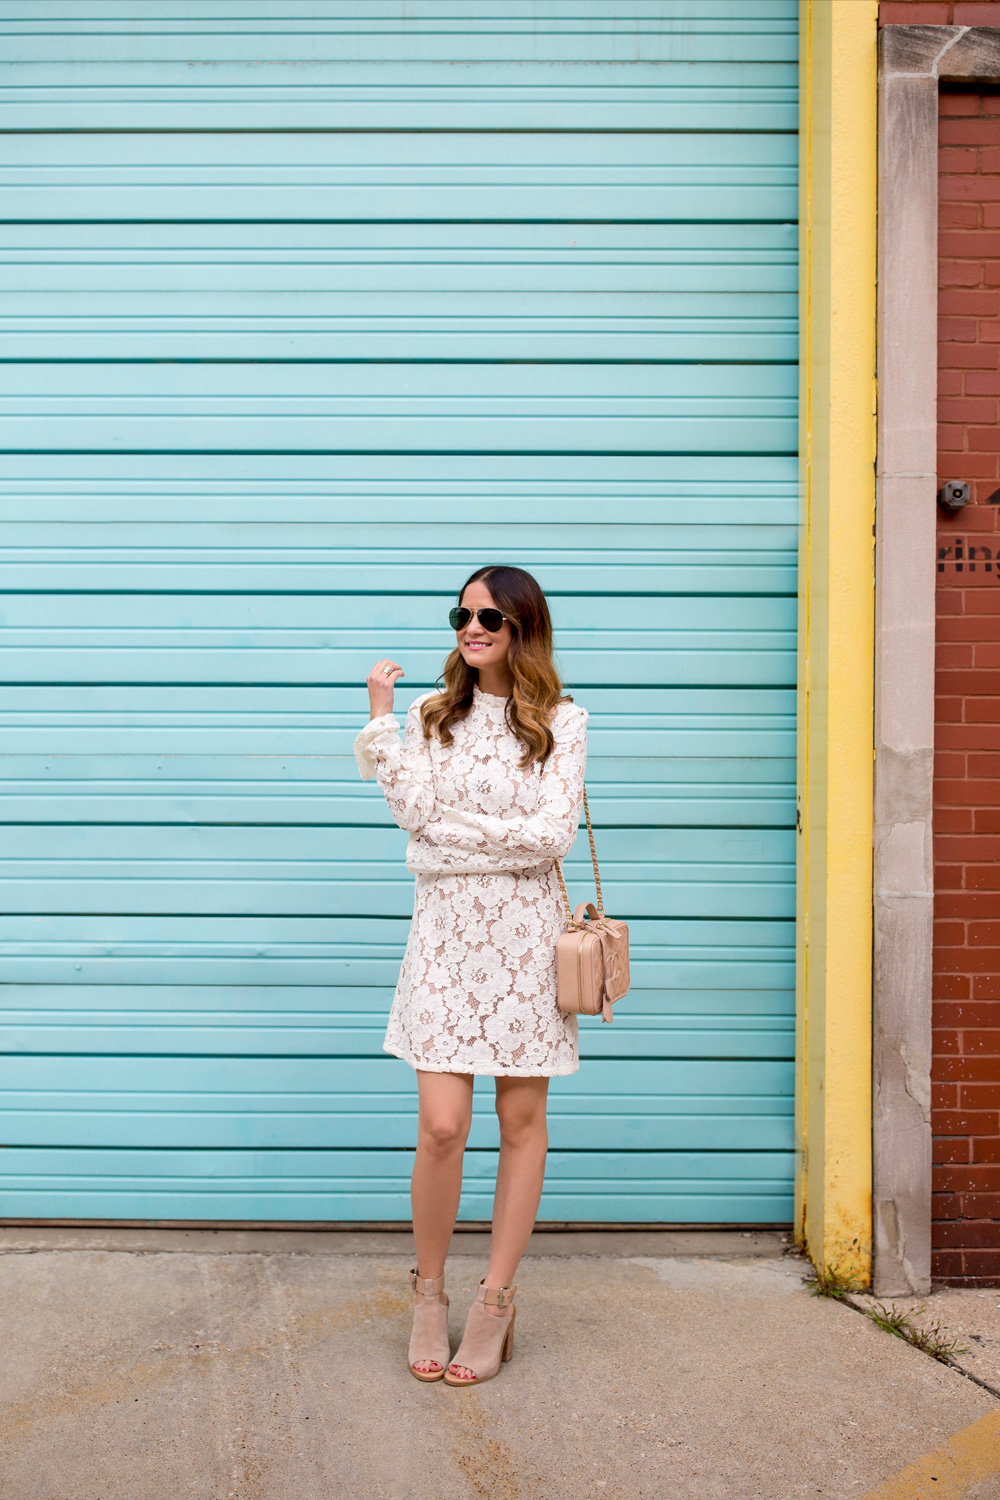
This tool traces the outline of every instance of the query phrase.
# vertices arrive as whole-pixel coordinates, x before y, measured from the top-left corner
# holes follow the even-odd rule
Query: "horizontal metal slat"
[[[342,29],[413,32],[433,31],[442,25],[472,25],[488,33],[509,28],[523,29],[525,23],[544,33],[580,23],[598,33],[607,28],[627,26],[640,31],[682,21],[695,30],[746,25],[751,30],[795,29],[794,12],[788,0],[656,0],[655,6],[648,0],[481,0],[475,9],[471,0],[409,0],[404,12],[395,0],[311,0],[308,12],[292,13],[298,30]],[[4,19],[13,31],[38,25],[57,34],[66,22],[83,31],[104,32],[114,25],[131,24],[142,30],[193,32],[203,29],[214,33],[218,23],[238,19],[260,28],[262,35],[289,21],[289,16],[272,0],[144,0],[69,0],[26,0],[10,4]]]
[[[311,687],[246,685],[229,688],[165,684],[161,686],[69,685],[57,690],[15,684],[5,692],[2,708],[9,713],[43,713],[46,704],[69,717],[81,713],[116,715],[157,713],[169,717],[182,711],[205,723],[220,723],[231,717],[281,723],[300,715],[341,737],[326,744],[324,753],[351,756],[354,737],[368,718],[368,701],[363,678],[341,689],[334,698],[324,682]],[[794,729],[795,695],[791,688],[735,688],[648,686],[639,707],[632,687],[602,685],[587,689],[585,703],[590,715],[588,733],[623,728],[639,732],[648,728],[665,730],[690,725],[698,728],[729,727],[749,730],[777,725]],[[424,684],[405,680],[396,695],[396,715],[404,715],[416,698],[433,687],[432,678]],[[668,752],[651,752],[662,759]]]
[[[216,62],[208,79],[193,82],[187,65],[134,63],[123,78],[123,65],[93,60],[82,77],[78,65],[40,62],[0,65],[8,128],[22,130],[174,130],[180,117],[188,130],[351,130],[550,131],[558,130],[792,132],[797,128],[797,78],[794,63],[700,62],[606,63],[597,81],[589,64],[561,63],[559,92],[550,89],[551,70],[543,64],[480,61],[467,70],[438,62],[349,64],[317,58],[310,67],[308,83],[295,63],[271,63],[266,86],[246,66]]]
[[[108,318],[38,315],[30,318],[0,319],[4,357],[13,360],[39,359],[144,362],[161,360],[296,361],[361,360],[540,361],[584,362],[603,361],[795,363],[798,352],[797,334],[789,319],[697,320],[687,318],[601,319],[567,332],[566,322],[546,317],[490,317],[454,321],[449,325],[415,316],[366,320],[304,317],[300,311],[277,318],[224,319],[208,313],[202,318],[136,317],[125,325]]]
[[[228,1015],[194,1021],[188,1018],[118,1022],[112,1017],[74,1024],[57,1015],[42,1014],[33,1020],[3,1017],[0,1039],[6,1054],[79,1054],[167,1056],[204,1055],[379,1057],[382,1052],[387,1011],[366,1027],[353,1024],[350,1017],[336,1017],[336,1024],[287,1024],[284,1020],[261,1018],[252,1026]],[[782,1028],[742,1027],[731,1017],[721,1035],[719,1029],[648,1028],[625,1024],[619,1015],[612,1029],[589,1030],[581,1038],[581,1058],[585,1061],[603,1058],[703,1058],[708,1057],[785,1059],[794,1057],[794,1026],[791,1017]]]
[[[112,153],[102,132],[45,132],[0,138],[0,177],[9,218],[25,220],[288,220],[624,220],[717,220],[719,194],[724,192],[727,220],[791,222],[797,213],[794,135],[774,134],[659,133],[351,132],[342,133],[250,132],[183,133],[121,132]]]
[[[15,959],[78,954],[84,957],[144,958],[148,956],[267,960],[253,971],[204,976],[164,974],[156,983],[208,985],[348,986],[395,985],[408,931],[408,919],[382,914],[371,917],[293,915],[138,915],[103,913],[98,925],[92,916],[41,913],[0,915],[0,939],[10,944],[7,983],[142,984],[124,972],[113,977],[80,971],[27,980],[12,972]],[[636,919],[631,930],[633,988],[762,989],[787,986],[790,971],[785,967],[794,955],[794,924],[782,919],[758,921],[727,917],[698,919]],[[336,969],[336,973],[315,971],[282,978],[281,965],[301,958],[316,958]],[[734,983],[739,964],[748,970]]]
[[[397,225],[174,224],[69,225],[56,223],[0,226],[0,281],[19,288],[15,316],[2,321],[7,358],[231,358],[343,358],[508,359],[674,359],[795,360],[794,237],[788,224],[609,224],[421,223],[408,225],[402,248]]]
[[[46,132],[25,137],[0,136],[0,170],[25,168],[42,183],[48,174],[77,170],[100,172],[108,182],[137,169],[147,174],[164,172],[163,183],[216,179],[221,171],[234,183],[279,167],[283,178],[320,186],[344,172],[346,180],[378,185],[380,173],[412,169],[418,182],[448,181],[458,174],[497,172],[499,181],[534,182],[555,170],[566,179],[577,171],[586,182],[638,181],[640,173],[650,173],[650,180],[668,180],[671,174],[687,174],[678,180],[694,180],[696,173],[724,173],[743,168],[756,183],[786,181],[797,165],[796,137],[771,131],[758,135],[693,132],[662,138],[659,132],[622,134],[604,131],[557,133],[423,131],[419,132],[353,131],[322,136],[269,130],[212,134],[186,130],[181,120],[173,132],[127,132],[109,142],[101,133]],[[435,216],[425,213],[412,216],[424,220]]]
[[[579,21],[597,29],[610,25],[645,26],[667,22],[709,23],[709,30],[717,29],[717,22],[780,23],[794,31],[794,11],[789,0],[648,0],[482,0],[478,9],[472,9],[472,0],[410,0],[403,12],[396,0],[311,0],[308,12],[295,14],[302,26],[336,23],[362,30],[367,25],[417,31],[445,22],[468,22],[478,17],[483,29],[527,21],[545,31]],[[8,0],[8,21],[53,26],[68,21],[82,29],[102,30],[110,23],[139,22],[146,26],[189,31],[191,21],[202,26],[239,17],[248,22],[263,23],[265,31],[287,18],[275,0],[85,0],[15,0]]]
[[[372,787],[372,801],[381,808],[378,827],[293,827],[110,826],[105,828],[83,825],[0,828],[0,858],[22,863],[85,859],[97,862],[127,860],[139,868],[150,861],[164,867],[176,862],[236,863],[249,871],[293,861],[335,874],[337,865],[350,866],[360,879],[410,882],[400,857],[407,835],[392,823],[378,791]],[[693,869],[699,864],[740,867],[748,881],[760,877],[757,872],[794,861],[794,829],[598,827],[601,834],[601,853],[609,868],[625,869],[642,864],[662,864],[685,879],[697,879]],[[584,837],[572,853],[572,860],[585,863],[589,857]]]
[[[104,917],[109,913],[164,915],[190,913],[246,916],[257,912],[262,916],[371,916],[381,913],[407,920],[414,909],[412,887],[393,881],[324,878],[308,881],[287,872],[272,880],[185,877],[174,884],[128,873],[119,878],[109,875],[98,876],[84,867],[77,878],[34,878],[22,876],[0,881],[4,909],[11,913],[81,913]],[[629,880],[613,870],[603,880],[607,908],[631,924],[638,919],[725,918],[760,920],[793,920],[795,912],[794,890],[786,870],[770,883],[712,879],[710,870],[700,882]],[[593,898],[592,879],[578,879],[571,898]]]
[[[280,186],[259,183],[219,186],[207,178],[202,183],[144,185],[137,174],[121,173],[114,183],[101,182],[81,171],[77,180],[54,173],[36,186],[21,186],[0,170],[6,213],[13,219],[69,222],[89,218],[104,221],[210,221],[296,219],[334,223],[362,219],[403,222],[416,218],[515,221],[639,220],[668,222],[713,219],[718,216],[720,193],[726,198],[726,218],[735,221],[794,223],[799,205],[792,169],[774,169],[778,180],[771,183],[743,183],[733,170],[713,181],[691,180],[631,186],[619,183],[566,185],[555,179],[538,184],[437,184],[431,200],[426,185],[386,182],[380,185],[351,186],[335,183]]]
[[[0,365],[1,433],[7,447],[71,449],[306,450],[414,449],[543,451],[640,450],[795,452],[795,384],[783,367],[645,367],[641,379],[632,367],[594,366],[303,365],[265,366],[89,366],[84,380],[75,366]]]
[[[149,824],[275,826],[366,826],[383,823],[382,811],[363,791],[348,795],[334,782],[325,790],[309,790],[293,782],[276,780],[270,789],[236,795],[229,790],[195,782],[187,791],[171,785],[84,782],[71,791],[55,782],[40,781],[22,784],[15,792],[0,793],[0,819],[13,824],[75,823],[82,825]],[[662,787],[636,788],[634,797],[605,799],[595,795],[591,776],[590,808],[598,826],[688,826],[793,826],[795,812],[794,781],[748,788],[724,784],[675,787],[671,796]]]
[[[208,1024],[223,1015],[252,1028],[259,1017],[272,1018],[274,1025],[334,1024],[339,1016],[347,1013],[360,1019],[387,1016],[396,982],[385,984],[300,985],[262,984],[257,985],[165,984],[146,986],[125,983],[5,984],[0,992],[0,1016],[8,1025],[29,1024],[40,1014],[50,1015],[71,1026],[85,1017],[100,1018],[118,1026],[154,1024]],[[728,989],[663,987],[649,978],[650,960],[640,959],[626,1008],[620,1007],[614,1026],[665,1029],[681,1025],[716,1032],[732,1024],[739,1030],[781,1028],[794,1019],[794,998],[787,983],[771,983],[768,988],[738,987]],[[613,1034],[596,1021],[581,1021],[584,1033],[601,1037]]]
[[[105,1099],[95,1099],[90,1110],[67,1100],[63,1109],[51,1110],[37,1094],[12,1095],[7,1109],[0,1114],[9,1145],[147,1146],[310,1149],[348,1145],[362,1132],[376,1148],[405,1148],[412,1140],[416,1123],[411,1109],[392,1113],[392,1103],[375,1095],[374,1113],[358,1116],[348,1109],[292,1114],[289,1101],[278,1100],[274,1117],[246,1102],[242,1110],[202,1112],[195,1106],[181,1115],[144,1106],[145,1096],[136,1096],[135,1107],[109,1112]],[[586,1129],[581,1124],[581,1114],[558,1110],[555,1091],[550,1092],[549,1138],[554,1149],[670,1150],[688,1148],[695,1141],[707,1151],[755,1150],[792,1151],[793,1141],[789,1096],[765,1101],[720,1098],[684,1099],[683,1112],[645,1117],[645,1123],[626,1120],[615,1112],[588,1117]],[[496,1137],[493,1110],[486,1121],[474,1121],[468,1144],[473,1151],[490,1146]],[[399,1063],[411,1081],[413,1072]]]
[[[226,1012],[215,1015],[147,1014],[139,1018],[112,1013],[83,1015],[46,1012],[0,1013],[0,1044],[5,1054],[190,1056],[268,1056],[379,1057],[382,1052],[388,1003],[382,1012],[370,1017],[338,1013],[328,1017],[260,1014],[244,1017]],[[670,1018],[670,1024],[652,1024],[651,1018],[618,1015],[612,1027],[587,1023],[581,1034],[581,1059],[635,1058],[686,1058],[785,1059],[794,1057],[794,1018],[789,1016],[779,1025],[769,1016],[744,1025],[739,1017],[727,1017],[714,1026],[703,1026],[696,1017]]]
[[[465,328],[412,318],[386,318],[374,327],[363,320],[310,318],[286,313],[281,319],[255,318],[228,320],[207,316],[202,319],[136,318],[125,326],[110,319],[41,316],[0,321],[4,357],[14,360],[38,359],[143,362],[163,360],[294,361],[362,360],[539,361],[585,362],[608,361],[794,363],[798,352],[797,336],[789,320],[698,321],[686,318],[668,319],[609,319],[570,331],[556,319],[505,317],[466,320]]]
[[[409,1195],[404,1178],[393,1189],[380,1193],[367,1184],[350,1183],[345,1190],[298,1191],[287,1186],[266,1192],[227,1190],[221,1185],[152,1191],[140,1183],[117,1190],[109,1184],[79,1184],[75,1179],[65,1185],[26,1187],[22,1182],[0,1177],[0,1188],[11,1219],[26,1218],[33,1223],[51,1218],[163,1221],[271,1221],[326,1223],[365,1221],[409,1223]],[[628,1196],[616,1181],[603,1192],[543,1190],[540,1220],[584,1222],[773,1224],[791,1227],[794,1199],[790,1189],[756,1193],[743,1183],[735,1195],[720,1187],[718,1194],[702,1189],[672,1193],[661,1189]],[[459,1211],[459,1222],[491,1220],[494,1185],[464,1190]]]
[[[8,984],[198,986],[393,987],[397,979],[408,927],[406,919],[268,916],[86,916],[40,914],[0,918],[0,936],[6,942],[5,975]],[[789,921],[735,921],[728,919],[634,921],[632,925],[632,991],[789,990],[794,983],[794,924]]]
[[[260,723],[244,719],[233,724],[187,724],[183,717],[146,715],[137,724],[125,714],[116,722],[107,714],[47,715],[36,712],[28,716],[8,716],[4,728],[4,747],[12,752],[54,756],[144,754],[167,757],[232,755],[265,759],[329,755],[332,747],[349,756],[357,728],[333,734],[324,727]],[[794,724],[747,729],[734,722],[713,727],[651,726],[642,730],[595,730],[587,736],[592,754],[649,758],[673,753],[680,757],[794,757],[795,747]]]
[[[313,651],[232,647],[166,650],[149,646],[106,651],[85,648],[22,649],[2,666],[6,682],[103,682],[245,684],[255,683],[302,684],[363,682],[372,664],[372,651],[342,650],[318,645]],[[565,680],[583,690],[587,685],[621,681],[639,686],[650,680],[674,684],[737,686],[794,685],[796,664],[794,641],[750,651],[737,643],[720,642],[718,648],[694,646],[682,640],[672,649],[648,649],[638,658],[629,649],[593,651],[561,650],[560,657]],[[441,670],[446,651],[410,651],[406,664],[415,680],[430,686]]]
[[[289,412],[313,410],[316,402],[343,402],[343,410],[378,413],[399,410],[398,402],[432,413],[437,402],[450,402],[475,414],[490,412],[492,402],[508,402],[512,411],[571,415],[584,402],[593,413],[619,405],[634,413],[653,412],[659,403],[676,403],[678,412],[700,405],[706,413],[730,417],[793,401],[797,394],[796,374],[782,367],[697,366],[693,368],[536,365],[522,366],[415,364],[228,366],[221,370],[209,364],[129,368],[65,364],[0,365],[0,399],[13,410],[30,410],[35,403],[73,399],[94,413],[114,402],[141,412],[157,409],[157,403],[174,402],[176,411],[194,410],[208,402],[225,414],[251,409],[250,402],[289,403]]]
[[[342,557],[329,561],[280,562],[273,557],[240,556],[236,550],[204,562],[194,547],[172,552],[166,549],[137,549],[125,560],[109,549],[95,548],[91,557],[83,547],[7,557],[0,562],[5,593],[168,594],[349,595],[399,592],[415,598],[415,564],[389,558],[383,562]],[[753,580],[753,560],[747,558],[704,565],[700,571],[668,554],[618,555],[614,560],[619,579],[610,591],[608,569],[597,553],[537,560],[527,552],[505,552],[505,562],[528,568],[551,596],[586,591],[650,597],[673,592],[693,599],[700,593],[761,595],[760,580]],[[470,550],[447,561],[418,557],[421,593],[433,593],[452,604],[461,582],[483,561],[484,549]],[[795,591],[790,559],[770,581],[781,584],[781,594]],[[435,664],[428,685],[438,676]]]
[[[184,630],[194,642],[239,631],[266,641],[315,643],[317,632],[324,632],[344,648],[365,645],[383,631],[392,631],[400,651],[433,647],[451,649],[454,637],[447,618],[452,600],[432,596],[428,594],[323,597],[109,595],[94,597],[24,595],[4,600],[3,625],[16,635],[57,638],[61,631],[84,642],[112,643],[119,630],[140,644],[152,644],[165,633]],[[749,650],[795,628],[796,600],[782,597],[675,598],[667,596],[632,600],[617,573],[614,554],[609,547],[605,595],[566,595],[551,602],[553,624],[559,644],[588,649],[601,638],[613,642],[623,637],[658,643],[659,637],[706,631],[747,634]],[[143,552],[131,548],[125,535],[120,549],[125,562],[134,562]],[[414,569],[422,562],[423,549],[413,557]],[[373,565],[378,556],[374,548],[367,549]],[[350,562],[347,547],[339,556]]]
[[[90,626],[82,624],[87,598],[58,599],[61,614],[45,626],[28,600],[22,611],[15,602],[6,626],[8,647],[23,655],[61,653],[115,656],[140,651],[152,659],[165,653],[176,654],[179,662],[223,652],[259,654],[265,659],[288,654],[327,653],[332,681],[342,680],[342,665],[361,654],[366,665],[355,681],[364,681],[368,669],[385,651],[388,642],[408,673],[436,676],[454,645],[454,636],[439,605],[440,621],[417,629],[392,620],[385,609],[371,612],[384,617],[358,628],[336,623],[340,608],[330,608],[328,622],[322,622],[322,601],[304,601],[301,622],[295,623],[299,600],[282,601],[278,611],[238,597],[213,608],[199,598],[186,605],[154,598],[147,614],[153,617],[142,624],[143,595],[114,599],[109,610],[106,599],[95,601],[96,622]],[[722,598],[712,601],[699,598],[669,600],[672,609],[650,603],[651,622],[643,628],[638,610],[625,612],[628,601],[608,600],[624,612],[618,629],[562,627],[557,650],[568,676],[581,680],[577,661],[584,652],[593,656],[632,653],[636,659],[633,673],[621,673],[617,681],[646,680],[642,664],[660,653],[773,655],[794,647],[794,629],[781,605],[794,606],[794,600]],[[688,604],[692,618],[687,628],[681,625],[681,604]],[[711,625],[702,622],[710,615],[705,603],[717,606]],[[753,604],[762,618],[752,626]],[[178,670],[178,682],[189,676]]]
[[[108,919],[102,918],[100,933],[94,934],[95,917],[82,918],[90,927],[90,938],[75,936],[62,925],[75,919],[31,916],[35,941],[17,941],[4,961],[9,983],[28,985],[195,986],[287,986],[394,985],[398,978],[406,933],[381,953],[367,954],[361,946],[344,956],[335,944],[291,944],[267,939],[281,918],[246,918],[264,938],[255,944],[248,934],[243,941],[196,942],[185,938],[192,918],[173,919],[176,927],[145,938],[124,939]],[[631,968],[633,988],[734,988],[794,990],[794,949],[790,934],[785,933],[784,948],[767,957],[734,956],[732,948],[711,949],[711,932],[704,932],[704,947],[657,959],[636,956]],[[680,923],[662,923],[664,954]],[[789,923],[761,923],[755,925],[788,929]],[[143,918],[119,919],[133,922],[138,933]]]
[[[164,1099],[165,1106],[183,1112],[189,1108],[188,1099],[205,1095],[201,1109],[228,1111],[233,1102],[255,1097],[274,1106],[291,1095],[301,1097],[303,1111],[329,1112],[331,1106],[377,1112],[385,1101],[412,1102],[413,1074],[390,1057],[352,1060],[191,1057],[148,1060],[129,1058],[22,1057],[0,1059],[5,1102],[12,1103],[14,1091],[31,1091],[51,1099],[49,1107],[57,1111],[69,1104],[74,1093],[82,1102],[96,1093],[105,1094],[117,1110],[141,1094]],[[677,1112],[684,1097],[758,1100],[762,1103],[789,1092],[790,1074],[784,1063],[717,1059],[692,1062],[688,1068],[671,1061],[606,1060],[559,1083],[562,1114],[619,1108],[631,1115],[639,1115],[649,1108],[668,1114]]]
[[[211,952],[244,948],[258,954],[263,943],[273,950],[320,952],[350,959],[352,955],[400,958],[409,923],[398,918],[274,917],[265,919],[235,916],[203,918],[196,914],[180,919],[155,916],[132,918],[107,914],[99,940],[91,918],[67,916],[34,918],[0,915],[0,940],[29,951],[37,942],[80,943],[88,951],[96,944],[105,952],[109,943],[137,951],[147,944],[179,944],[181,949]],[[642,951],[646,944],[675,947],[677,959],[686,958],[694,962],[710,961],[722,949],[733,950],[727,955],[747,962],[787,955],[792,927],[786,922],[751,922],[721,919],[708,921],[636,922],[632,936],[636,962],[660,955]],[[384,979],[354,976],[351,983],[386,983]],[[761,951],[774,948],[771,956]]]
[[[410,1068],[391,1059],[269,1059],[20,1057],[2,1062],[5,1139],[12,1145],[107,1145],[313,1147],[348,1146],[362,1118],[366,1141],[373,1147],[409,1145],[412,1138],[413,1088]],[[781,1117],[793,1083],[791,1064],[756,1061],[594,1061],[581,1073],[553,1083],[551,1116],[553,1148],[671,1149],[697,1138],[703,1149],[780,1149],[788,1145],[790,1121]],[[486,1089],[479,1092],[470,1146],[489,1146],[496,1127]]]
[[[535,27],[523,23],[517,30],[484,32],[476,20],[459,29],[443,28],[421,32],[339,29],[293,29],[284,18],[267,29],[267,57],[270,64],[336,61],[364,65],[412,64],[417,78],[426,65],[478,63],[486,49],[492,63],[545,62],[612,65],[638,63],[720,64],[753,63],[778,70],[795,63],[798,51],[794,25],[786,18],[772,27],[720,22],[717,30],[663,29],[659,23],[643,31],[628,27],[590,32],[581,28],[539,34]],[[147,30],[132,22],[87,30],[43,26],[32,20],[28,29],[2,29],[4,58],[10,65],[95,63],[104,66],[154,64],[188,64],[195,45],[199,62],[260,65],[261,23],[236,31],[228,21],[173,32],[158,22]]]
[[[220,255],[212,262],[135,265],[119,260],[54,262],[44,257],[14,263],[0,258],[0,293],[15,298],[16,321],[41,320],[48,317],[130,319],[175,318],[182,322],[206,317],[238,327],[241,319],[347,319],[356,327],[377,329],[408,318],[433,320],[444,329],[473,328],[497,319],[556,323],[585,330],[594,322],[637,320],[636,333],[647,320],[668,320],[692,330],[704,322],[717,327],[747,321],[761,330],[792,331],[796,314],[796,281],[793,268],[782,267],[780,276],[759,265],[739,271],[727,266],[681,274],[678,267],[620,262],[596,266],[573,260],[529,265],[499,259],[474,265],[442,257],[438,264],[384,265],[374,252],[358,265],[327,264],[302,258],[272,266],[266,259],[247,265]]]
[[[317,455],[170,454],[66,454],[50,451],[33,453],[0,453],[0,493],[9,499],[25,493],[42,502],[73,494],[90,497],[84,514],[100,519],[106,513],[90,508],[103,499],[112,505],[143,500],[151,510],[130,510],[132,518],[171,518],[173,505],[201,499],[230,509],[204,511],[206,520],[216,515],[240,518],[233,502],[245,502],[247,520],[269,495],[287,498],[278,514],[285,519],[324,519],[323,503],[344,505],[343,496],[364,496],[366,519],[413,520],[413,501],[418,502],[417,519],[446,520],[454,516],[454,497],[497,493],[509,497],[516,519],[530,520],[529,508],[540,495],[566,504],[579,499],[581,521],[606,515],[608,498],[626,496],[637,506],[645,501],[651,518],[661,522],[690,520],[692,503],[705,497],[773,506],[772,510],[754,508],[748,519],[795,525],[798,513],[797,458],[787,455],[715,455],[707,464],[703,456],[528,454],[455,455],[446,453]],[[744,518],[735,511],[729,518],[738,523]],[[410,511],[398,509],[409,496]],[[274,519],[273,508],[262,518]]]
[[[341,1220],[409,1218],[408,1151],[187,1150],[9,1147],[4,1152],[0,1191],[7,1217],[107,1217]],[[624,1203],[636,1221],[778,1221],[791,1217],[791,1158],[782,1152],[745,1150],[725,1151],[567,1152],[552,1150],[548,1155],[543,1218],[621,1218]],[[488,1149],[467,1153],[461,1219],[489,1218],[497,1153]]]
[[[402,939],[389,957],[356,956],[345,958],[269,945],[266,952],[253,951],[249,940],[243,945],[217,944],[214,951],[199,952],[197,943],[185,948],[179,931],[175,941],[139,944],[37,941],[33,946],[21,943],[5,962],[5,972],[16,984],[61,984],[163,986],[338,986],[342,984],[393,985],[397,979],[404,945]],[[644,982],[657,986],[748,986],[753,992],[769,985],[794,994],[794,952],[789,940],[782,962],[756,962],[705,951],[699,960],[687,956],[632,964],[633,989]],[[254,918],[255,925],[271,927],[275,919]],[[50,928],[54,918],[30,918]]]
[[[656,597],[635,598],[637,581],[665,596],[682,594],[691,608],[706,610],[697,597],[710,595],[724,611],[724,595],[787,596],[796,593],[797,573],[795,550],[778,545],[767,549],[749,527],[735,529],[732,547],[718,550],[663,546],[664,535],[651,535],[644,554],[600,546],[599,528],[578,537],[578,548],[558,551],[552,536],[544,550],[518,538],[514,525],[507,545],[491,534],[469,540],[464,557],[456,548],[413,546],[407,559],[404,535],[380,558],[373,548],[331,547],[333,527],[310,548],[307,537],[269,539],[266,527],[199,541],[198,529],[187,524],[157,546],[153,537],[120,526],[121,546],[112,545],[110,527],[50,526],[47,547],[36,526],[20,538],[16,521],[5,528],[9,547],[0,549],[0,572],[4,579],[9,620],[28,623],[34,611],[56,608],[58,618],[71,620],[74,609],[91,608],[91,618],[125,617],[142,609],[150,623],[186,610],[224,625],[238,621],[297,620],[385,627],[391,624],[380,601],[389,583],[400,587],[396,626],[409,628],[419,622],[439,629],[474,557],[502,555],[567,592],[549,600],[557,632],[581,616],[581,605],[568,591],[593,579],[604,592],[588,596],[597,612],[608,611],[615,595],[633,599],[632,610],[663,610]],[[412,592],[415,566],[426,592]],[[82,598],[53,600],[45,594],[57,591]],[[170,605],[155,597],[157,592],[176,596]],[[636,527],[635,543],[653,529]],[[616,590],[614,568],[623,570]],[[323,595],[322,602],[310,602],[308,595]],[[749,538],[740,548],[741,532]]]
[[[192,808],[204,797],[222,800],[246,798],[249,804],[277,793],[287,798],[292,821],[309,821],[294,814],[298,802],[362,799],[367,807],[371,795],[357,779],[357,765],[349,747],[342,755],[271,757],[207,756],[20,756],[7,753],[0,756],[0,796],[32,795],[45,786],[53,796],[117,795],[138,797],[189,798]],[[592,754],[588,758],[587,777],[592,803],[602,800],[605,822],[612,825],[629,821],[618,813],[636,798],[669,799],[687,794],[696,801],[723,795],[766,799],[783,796],[794,781],[794,760],[787,758],[714,757],[709,759],[658,756],[622,759]],[[761,705],[761,721],[781,710],[773,703]],[[41,698],[38,691],[10,690],[25,701]],[[589,724],[591,730],[601,723],[601,715],[592,709]],[[70,700],[91,691],[70,689]]]
[[[371,260],[409,275],[411,268],[447,261],[458,266],[523,264],[530,273],[546,264],[647,265],[656,274],[669,267],[694,280],[683,284],[704,289],[760,275],[780,278],[783,289],[793,285],[797,260],[797,232],[794,224],[738,224],[722,219],[706,223],[496,223],[415,221],[404,228],[377,222],[346,223],[333,227],[302,222],[170,223],[36,223],[0,222],[0,261],[41,267],[47,262],[148,264],[164,270],[185,264],[196,266],[217,261],[254,265],[347,264],[360,268]],[[249,93],[241,70],[239,98]]]

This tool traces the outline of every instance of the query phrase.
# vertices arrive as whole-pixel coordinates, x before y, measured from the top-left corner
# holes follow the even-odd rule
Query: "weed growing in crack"
[[[858,1275],[830,1267],[814,1267],[804,1280],[812,1295],[846,1302],[873,1322],[884,1331],[900,1339],[945,1365],[957,1367],[958,1357],[969,1352],[969,1348],[943,1332],[939,1321],[922,1328],[915,1320],[926,1311],[926,1303],[910,1311],[880,1302],[868,1303],[854,1299],[866,1291]]]
[[[863,1290],[860,1279],[853,1273],[846,1273],[833,1266],[824,1268],[814,1267],[805,1279],[805,1283],[811,1290],[811,1295],[838,1300],[842,1300],[852,1293],[857,1293]]]
[[[875,1303],[862,1309],[877,1326],[944,1364],[954,1366],[958,1356],[969,1352],[968,1348],[943,1333],[940,1322],[936,1322],[927,1327],[921,1327],[913,1320],[926,1310],[925,1303],[911,1312],[880,1303]]]

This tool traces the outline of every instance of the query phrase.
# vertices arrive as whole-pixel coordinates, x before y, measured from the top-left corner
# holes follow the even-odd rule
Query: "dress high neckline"
[[[509,697],[483,692],[476,683],[473,688],[473,702],[484,707],[490,711],[505,712]]]

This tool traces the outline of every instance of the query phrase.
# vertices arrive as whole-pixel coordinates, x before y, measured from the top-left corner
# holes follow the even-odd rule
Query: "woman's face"
[[[512,638],[512,627],[506,619],[496,633],[490,633],[484,628],[475,612],[472,618],[464,629],[456,632],[457,646],[467,664],[477,669],[505,664]],[[495,603],[484,581],[475,581],[465,588],[459,604],[473,611],[483,608],[496,608]]]

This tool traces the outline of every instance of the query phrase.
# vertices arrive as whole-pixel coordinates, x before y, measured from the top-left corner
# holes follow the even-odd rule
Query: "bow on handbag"
[[[627,993],[630,985],[628,935],[628,924],[607,916],[604,910],[597,856],[585,787],[583,801],[596,886],[596,907],[592,902],[582,903],[572,910],[560,861],[556,861],[556,869],[567,915],[567,929],[556,945],[557,979],[557,1005],[562,1012],[589,1015],[601,1014],[604,1022],[613,1022],[612,1005]]]

